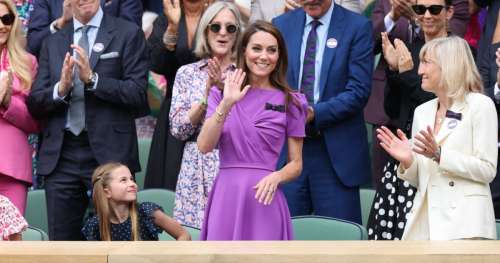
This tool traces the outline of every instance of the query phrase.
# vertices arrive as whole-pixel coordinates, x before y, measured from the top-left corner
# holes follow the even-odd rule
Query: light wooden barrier
[[[414,263],[455,262],[500,263],[500,242],[494,241],[462,241],[440,242],[410,242],[336,241],[293,241],[291,242],[0,242],[0,262],[17,263],[115,263],[163,263],[167,262],[186,263],[213,263],[217,262],[226,263],[232,262],[245,263],[249,262],[268,263],[301,263],[305,262],[332,263]]]

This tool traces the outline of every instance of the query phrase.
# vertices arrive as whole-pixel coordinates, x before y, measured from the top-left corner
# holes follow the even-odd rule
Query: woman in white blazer
[[[482,83],[467,43],[459,37],[447,37],[433,40],[425,44],[420,53],[419,73],[422,77],[422,88],[435,94],[437,98],[420,105],[415,111],[412,130],[412,141],[408,140],[402,131],[397,130],[397,136],[384,127],[377,131],[382,147],[392,156],[399,161],[398,176],[418,188],[414,201],[413,208],[407,216],[408,220],[403,235],[403,240],[442,240],[465,239],[496,239],[496,227],[489,183],[495,178],[498,152],[497,145],[498,128],[496,109],[490,98],[482,94]]]

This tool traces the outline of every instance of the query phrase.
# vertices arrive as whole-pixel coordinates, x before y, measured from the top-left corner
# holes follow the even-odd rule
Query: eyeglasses
[[[9,14],[6,14],[2,16],[0,16],[0,21],[4,24],[2,25],[8,26],[12,25],[14,23],[15,17],[13,14],[7,13]]]
[[[431,15],[436,15],[440,14],[443,8],[445,8],[445,6],[441,5],[432,5],[428,6],[422,5],[413,5],[412,8],[414,12],[418,15],[424,15],[428,9]]]
[[[208,25],[211,32],[212,31],[214,33],[219,33],[222,28],[222,26],[221,25],[217,23],[213,23]],[[226,32],[231,34],[235,33],[238,29],[238,26],[233,24],[229,24],[225,25]]]

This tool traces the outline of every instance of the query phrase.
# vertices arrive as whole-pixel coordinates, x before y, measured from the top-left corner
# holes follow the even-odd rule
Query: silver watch
[[[91,72],[88,79],[90,81],[84,85],[88,88],[93,88],[93,87],[95,84],[97,80],[97,74],[95,72]]]
[[[431,159],[432,160],[437,163],[439,164],[441,155],[441,146],[438,146],[438,148],[434,153]]]

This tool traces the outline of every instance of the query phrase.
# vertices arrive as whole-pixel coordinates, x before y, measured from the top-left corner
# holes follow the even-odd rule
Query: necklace
[[[436,114],[436,123],[438,124],[442,124],[445,119],[445,115],[447,114],[440,114],[438,111]]]

